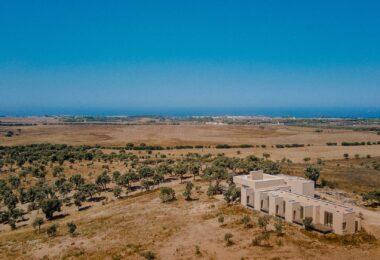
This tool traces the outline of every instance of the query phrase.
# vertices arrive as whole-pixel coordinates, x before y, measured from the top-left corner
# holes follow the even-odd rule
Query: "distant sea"
[[[257,116],[280,117],[317,118],[323,117],[328,118],[380,118],[380,107],[372,108],[318,108],[314,107],[300,108],[257,108],[251,107],[241,108],[203,108],[199,107],[187,108],[157,108],[151,107],[149,108],[42,108],[2,110],[0,107],[0,116],[32,116],[57,115],[100,116],[162,116],[179,117],[202,116]]]

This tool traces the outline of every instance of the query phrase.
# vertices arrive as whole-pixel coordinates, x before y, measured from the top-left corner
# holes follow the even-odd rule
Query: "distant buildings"
[[[234,182],[241,187],[241,204],[249,208],[282,218],[289,222],[303,225],[303,220],[307,217],[311,217],[314,229],[323,233],[327,233],[332,232],[338,234],[352,234],[361,229],[360,219],[355,216],[355,212],[352,209],[345,206],[314,198],[314,182],[303,178],[284,175],[273,175],[265,174],[261,171],[253,171],[248,175],[234,176]]]

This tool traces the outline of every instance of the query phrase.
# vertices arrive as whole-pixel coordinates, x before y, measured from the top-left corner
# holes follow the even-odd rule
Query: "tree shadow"
[[[83,211],[88,209],[92,207],[91,205],[87,205],[89,206],[85,206],[78,209],[78,211]]]
[[[25,222],[29,220],[29,218],[21,218],[23,219],[18,219],[16,223],[18,223]]]
[[[165,183],[170,182],[178,179],[174,177],[169,177],[164,180]]]
[[[106,197],[104,196],[98,196],[100,197],[96,197],[90,198],[86,201],[91,202],[99,202],[106,199]]]
[[[64,217],[71,215],[67,213],[62,213],[57,215],[56,215],[51,218],[50,220],[56,220],[66,218]]]
[[[139,185],[134,185],[136,186],[131,186],[130,189],[130,191],[133,191],[131,192],[141,189],[141,186]]]

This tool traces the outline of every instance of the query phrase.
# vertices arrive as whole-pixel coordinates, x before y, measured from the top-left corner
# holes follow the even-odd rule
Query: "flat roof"
[[[297,202],[303,202],[305,203],[309,201],[317,202],[319,205],[327,207],[332,210],[339,211],[341,211],[345,213],[352,213],[354,212],[352,208],[339,204],[324,200],[319,199],[312,197],[304,195],[297,194],[282,190],[278,189],[276,190],[269,190],[268,193],[290,199],[292,199]]]

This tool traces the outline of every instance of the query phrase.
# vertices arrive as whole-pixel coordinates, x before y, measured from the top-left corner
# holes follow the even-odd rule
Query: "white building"
[[[324,233],[333,232],[337,234],[353,234],[360,229],[360,219],[356,217],[355,213],[351,208],[323,200],[314,198],[314,182],[300,177],[296,177],[285,175],[274,175],[264,174],[263,171],[253,171],[248,175],[234,176],[234,181],[236,185],[241,187],[241,205],[282,218],[289,222],[303,225],[303,218],[310,217],[313,219],[313,223],[314,229]]]

